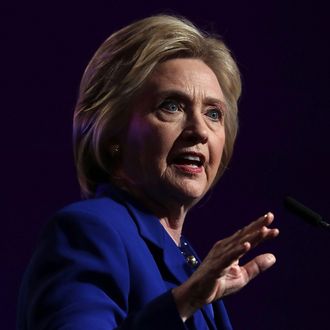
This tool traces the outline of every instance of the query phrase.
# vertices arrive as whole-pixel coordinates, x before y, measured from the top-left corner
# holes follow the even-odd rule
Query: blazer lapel
[[[158,218],[154,216],[127,193],[109,184],[103,184],[98,187],[97,194],[98,196],[103,195],[108,195],[122,204],[125,205],[136,225],[142,238],[149,244],[151,244],[153,249],[157,249],[161,257],[161,261],[166,268],[166,269],[176,280],[177,284],[181,284],[182,282],[186,281],[189,276],[189,273],[185,272],[185,261],[180,251],[161,224]],[[160,262],[160,260],[156,260],[156,262]]]
[[[146,214],[137,208],[132,206],[130,203],[126,203],[133,215],[133,217],[136,221],[139,228],[141,236],[162,250],[163,254],[163,260],[168,270],[176,279],[179,285],[188,279],[192,272],[189,265],[186,262],[180,251],[173,241],[167,233],[156,217]],[[201,310],[208,325],[210,330],[217,330],[212,313],[212,305],[206,305]]]
[[[168,272],[170,272],[177,282],[177,284],[181,284],[182,282],[186,281],[189,275],[185,270],[185,261],[180,251],[173,240],[168,234],[161,224],[158,218],[152,215],[131,201],[125,203],[132,216],[133,219],[136,223],[142,238],[153,245],[161,251],[162,260]]]

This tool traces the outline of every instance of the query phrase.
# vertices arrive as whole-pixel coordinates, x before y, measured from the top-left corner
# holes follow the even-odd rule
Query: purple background
[[[0,4],[1,44],[1,91],[2,190],[0,203],[2,211],[1,256],[1,329],[14,329],[17,293],[21,278],[44,224],[54,211],[79,197],[71,150],[71,119],[79,82],[85,66],[95,50],[110,33],[136,19],[164,11],[184,15],[201,27],[221,34],[237,59],[243,78],[243,93],[240,103],[240,131],[230,168],[209,197],[192,211],[187,220],[186,234],[203,257],[215,241],[230,234],[248,222],[272,209],[282,235],[276,240],[258,248],[257,252],[271,251],[276,254],[278,261],[275,267],[264,274],[239,293],[226,300],[235,329],[286,330],[329,329],[330,265],[330,234],[312,227],[284,211],[282,205],[283,196],[291,194],[325,216],[330,217],[328,188],[329,184],[330,152],[328,132],[329,121],[330,55],[328,9],[318,1],[264,1],[259,3],[251,1],[204,1],[200,2],[182,1],[175,4],[170,1],[118,2],[113,1],[73,2],[37,5],[29,3]]]

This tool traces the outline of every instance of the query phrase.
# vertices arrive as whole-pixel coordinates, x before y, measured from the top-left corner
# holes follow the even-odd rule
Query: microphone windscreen
[[[289,196],[286,196],[284,200],[284,204],[287,209],[301,217],[308,222],[314,225],[319,225],[322,221],[322,216],[305,206],[293,198]]]

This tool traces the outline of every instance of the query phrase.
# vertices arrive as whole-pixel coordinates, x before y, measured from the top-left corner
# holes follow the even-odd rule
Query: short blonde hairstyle
[[[238,127],[237,112],[237,102],[241,92],[241,82],[238,68],[229,51],[220,38],[203,32],[194,26],[191,22],[184,18],[166,15],[158,15],[143,19],[131,24],[112,34],[98,49],[85,70],[80,87],[79,95],[74,114],[74,128],[73,133],[74,153],[77,173],[83,196],[92,198],[98,184],[109,181],[111,178],[114,161],[110,151],[110,145],[118,143],[118,137],[124,130],[130,117],[130,110],[129,103],[140,90],[149,75],[158,64],[172,58],[194,58],[199,59],[206,63],[215,73],[223,92],[228,110],[225,119],[225,130],[226,138],[220,167],[218,172],[217,179],[222,175],[228,164],[231,157]]]

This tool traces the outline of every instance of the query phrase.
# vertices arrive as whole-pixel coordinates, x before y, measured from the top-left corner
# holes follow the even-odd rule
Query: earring
[[[114,144],[110,146],[110,154],[113,158],[117,157],[120,151],[120,146],[118,144]]]

